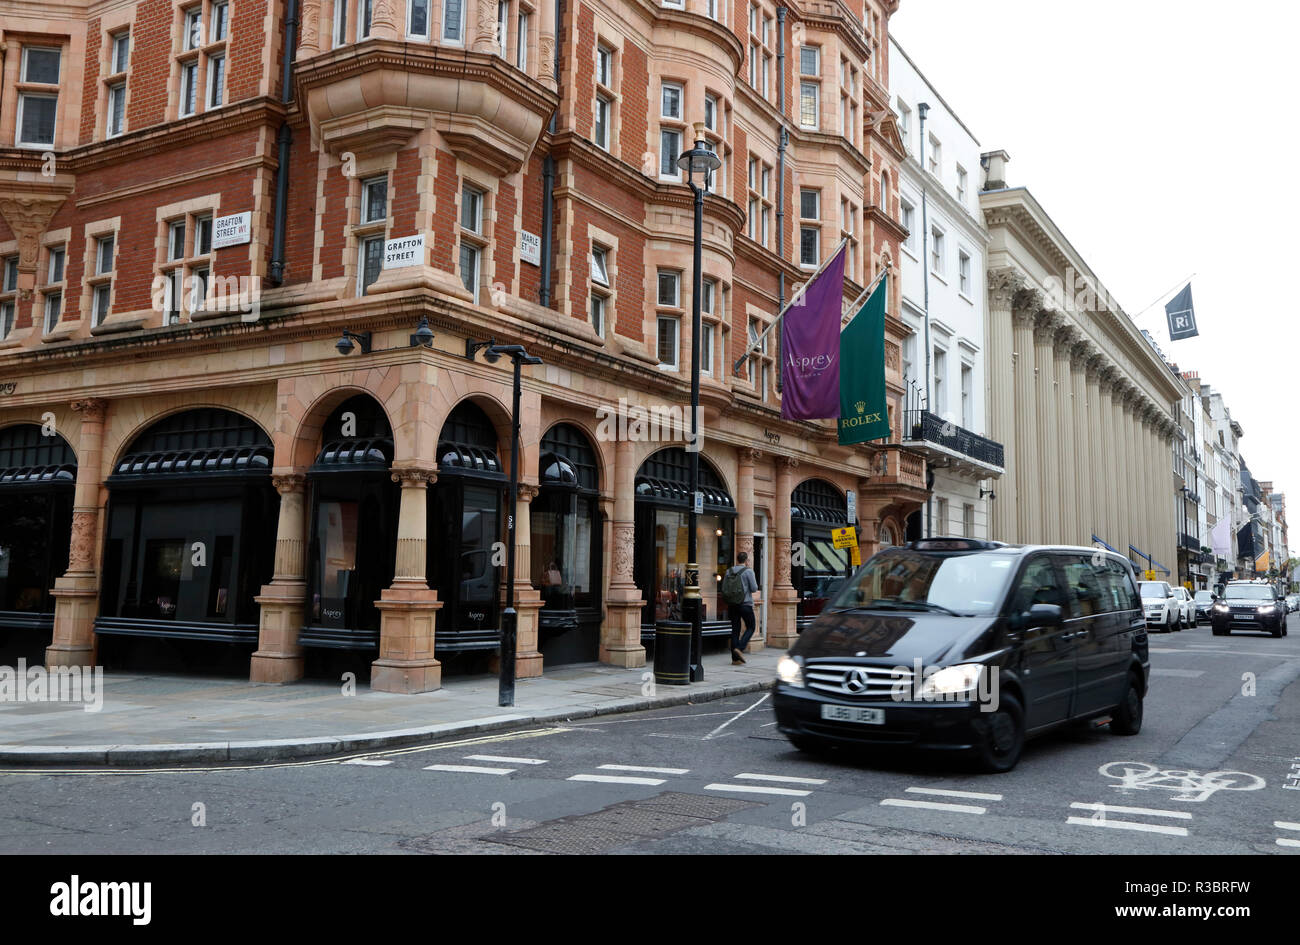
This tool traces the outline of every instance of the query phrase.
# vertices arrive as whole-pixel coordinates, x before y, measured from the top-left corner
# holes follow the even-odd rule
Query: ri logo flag
[[[1165,308],[1167,316],[1170,340],[1178,340],[1199,335],[1196,325],[1190,282],[1177,295],[1166,304]]]

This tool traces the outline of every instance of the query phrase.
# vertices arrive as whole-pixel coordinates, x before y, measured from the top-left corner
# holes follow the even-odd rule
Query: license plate
[[[1237,614],[1233,616],[1233,620],[1241,620],[1248,621],[1256,619],[1250,615]]]
[[[821,719],[864,724],[884,724],[885,714],[883,709],[844,706],[827,704],[822,704],[821,709]]]

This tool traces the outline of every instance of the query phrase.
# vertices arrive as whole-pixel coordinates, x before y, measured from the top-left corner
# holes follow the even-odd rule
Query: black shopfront
[[[155,424],[135,438],[105,483],[110,491],[102,572],[101,605],[94,631],[102,637],[147,637],[257,645],[258,606],[253,598],[271,577],[279,499],[269,480],[273,453],[269,437],[252,421],[228,410],[206,408],[175,414]]]
[[[793,544],[790,580],[798,595],[797,618],[802,626],[817,616],[851,573],[850,550],[834,548],[832,529],[849,525],[845,495],[825,480],[811,479],[800,484],[793,492],[791,498],[791,536]]]
[[[690,503],[689,480],[689,454],[682,447],[669,447],[656,452],[643,463],[635,479],[635,531],[634,580],[646,600],[642,616],[642,640],[652,640],[656,620],[681,620],[687,560]],[[712,636],[730,632],[726,606],[719,591],[723,572],[734,563],[735,504],[720,476],[701,455],[699,462],[699,488],[703,495],[703,512],[697,516],[697,549],[704,632]]]
[[[437,614],[435,650],[442,654],[495,649],[499,646],[501,585],[504,572],[504,528],[502,508],[508,483],[497,449],[497,432],[485,412],[471,401],[463,401],[451,411],[440,432],[438,448],[438,479],[429,496],[427,531],[427,578],[442,604]]]
[[[307,507],[309,538],[306,560],[307,578],[305,625],[299,640],[307,648],[378,651],[381,613],[375,606],[383,590],[391,585],[394,572],[400,488],[390,477],[394,448],[391,426],[383,409],[371,396],[360,394],[342,403],[326,420],[322,430],[322,447],[307,474]]]
[[[50,639],[55,604],[50,592],[55,580],[67,571],[76,473],[76,458],[70,446],[58,435],[43,436],[41,426],[22,424],[0,430],[0,652],[6,660],[24,657],[37,660]]]
[[[530,576],[544,603],[539,615],[539,649],[547,666],[598,660],[601,607],[603,522],[599,507],[597,454],[583,432],[573,425],[561,423],[551,428],[541,440],[538,475],[539,491],[530,508]]]

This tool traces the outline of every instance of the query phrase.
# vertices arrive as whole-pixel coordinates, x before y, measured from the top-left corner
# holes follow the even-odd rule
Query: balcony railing
[[[905,421],[903,431],[905,441],[934,443],[988,465],[1004,468],[1004,449],[1003,445],[965,429],[923,409],[904,411]]]
[[[1180,533],[1180,547],[1199,554],[1202,547],[1201,541],[1197,538],[1186,533]]]
[[[923,457],[906,451],[898,445],[883,445],[878,447],[869,471],[868,480],[876,485],[899,485],[925,490],[925,461]]]

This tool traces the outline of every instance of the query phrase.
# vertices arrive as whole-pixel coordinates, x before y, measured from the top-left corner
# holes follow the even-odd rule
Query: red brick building
[[[780,419],[776,339],[744,356],[806,276],[844,239],[848,241],[847,302],[897,257],[899,136],[888,103],[888,21],[897,0],[771,2],[526,0],[222,0],[92,3],[64,19],[31,2],[0,4],[0,564],[0,635],[40,640],[50,664],[86,662],[142,639],[182,640],[198,655],[217,642],[249,654],[253,680],[291,681],[322,651],[371,667],[372,686],[400,692],[436,688],[446,661],[466,664],[495,645],[504,570],[499,568],[509,451],[510,364],[466,359],[467,340],[520,343],[546,363],[524,372],[519,526],[520,674],[583,658],[639,666],[653,621],[677,615],[685,556],[682,430],[637,419],[684,417],[690,391],[692,199],[674,160],[700,133],[723,161],[704,206],[701,577],[708,586],[742,549],[752,552],[765,588],[766,642],[783,646],[824,601],[848,562],[828,544],[853,492],[863,552],[897,541],[925,495],[922,459],[895,445],[838,447],[831,421],[801,425]],[[901,392],[897,287],[891,284],[885,358],[893,415]],[[708,628],[721,629],[722,601],[705,586]],[[427,345],[414,335],[423,318],[435,336]]]

